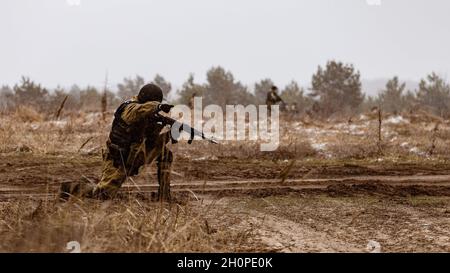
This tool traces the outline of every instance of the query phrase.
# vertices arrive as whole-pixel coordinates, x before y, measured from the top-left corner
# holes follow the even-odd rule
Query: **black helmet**
[[[163,94],[162,90],[158,85],[151,83],[143,86],[140,90],[137,98],[139,103],[144,103],[150,101],[156,101],[161,102],[163,98]]]
[[[277,86],[273,85],[272,84],[271,90],[274,91],[278,90]]]

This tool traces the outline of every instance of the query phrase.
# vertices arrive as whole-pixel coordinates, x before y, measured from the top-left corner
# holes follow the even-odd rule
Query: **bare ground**
[[[174,162],[172,188],[180,206],[189,206],[200,211],[208,208],[205,218],[206,235],[227,230],[239,235],[228,248],[218,248],[223,251],[330,252],[369,252],[367,245],[369,241],[375,241],[381,245],[381,251],[394,252],[450,252],[450,165],[445,162],[359,162],[326,161],[316,162],[285,162],[266,160],[257,161],[226,159],[192,161],[180,159]],[[35,155],[31,153],[0,154],[0,204],[23,200],[54,200],[61,181],[87,179],[97,182],[101,169],[100,156],[85,156],[76,154],[62,155]],[[150,175],[136,177],[124,185],[122,192],[146,201],[157,188],[153,166],[144,171]],[[93,251],[108,251],[108,249],[93,249]],[[182,248],[177,251],[191,250]]]

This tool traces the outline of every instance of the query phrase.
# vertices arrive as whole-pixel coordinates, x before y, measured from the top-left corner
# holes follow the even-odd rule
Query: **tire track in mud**
[[[355,193],[381,193],[395,195],[396,193],[401,194],[411,194],[440,195],[450,196],[450,175],[427,175],[423,176],[353,176],[340,178],[302,179],[286,179],[283,183],[278,179],[268,179],[230,180],[216,181],[209,180],[199,181],[177,181],[171,185],[173,192],[187,192],[197,194],[217,194],[226,196],[230,196],[242,194],[259,195],[284,194],[284,193],[304,191],[311,192],[326,192],[337,195],[343,195]],[[59,187],[59,183],[52,183],[45,186],[24,187],[18,186],[0,185],[0,200],[4,200],[9,198],[26,197],[51,197],[56,195]],[[133,183],[129,182],[123,185],[121,189],[121,193],[149,193],[156,192],[158,188],[158,184],[143,184],[145,181],[135,180],[139,183]]]
[[[243,210],[234,206],[232,198],[223,198],[217,205],[222,206],[224,210],[227,209],[231,212],[231,215],[241,215],[243,221],[232,228],[241,229],[245,229],[249,226],[253,227],[254,232],[253,237],[253,244],[263,245],[263,250],[272,252],[293,253],[322,252],[326,253],[343,251],[358,252],[365,252],[365,246],[357,245],[330,235],[325,232],[314,230],[306,226],[283,217],[253,209],[247,207]]]
[[[374,250],[368,246],[371,241],[379,242],[381,248],[377,251],[388,252],[448,252],[450,244],[448,226],[448,217],[442,214],[444,207],[440,206],[431,211],[422,207],[401,202],[397,202],[390,198],[374,199],[383,200],[389,204],[377,202],[361,202],[365,197],[357,197],[357,199],[327,199],[314,199],[324,197],[299,197],[291,196],[265,199],[239,198],[230,196],[222,198],[216,203],[220,211],[227,211],[227,218],[215,224],[220,225],[222,221],[237,223],[232,228],[239,230],[252,229],[252,240],[248,241],[249,246],[259,247],[262,251],[294,253],[315,252],[370,252]],[[292,205],[297,206],[291,212]]]

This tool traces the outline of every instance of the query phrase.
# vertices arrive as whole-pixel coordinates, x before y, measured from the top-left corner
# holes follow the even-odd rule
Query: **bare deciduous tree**
[[[140,89],[145,83],[145,82],[144,78],[138,75],[137,74],[135,78],[124,78],[123,83],[121,83],[117,85],[118,91],[118,96],[123,100],[131,98],[133,96],[137,95]]]

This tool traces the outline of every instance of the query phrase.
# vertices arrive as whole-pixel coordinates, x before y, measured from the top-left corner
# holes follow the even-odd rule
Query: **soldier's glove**
[[[166,113],[169,113],[170,111],[174,106],[175,105],[165,104],[159,104],[158,107],[158,111],[162,111]]]

